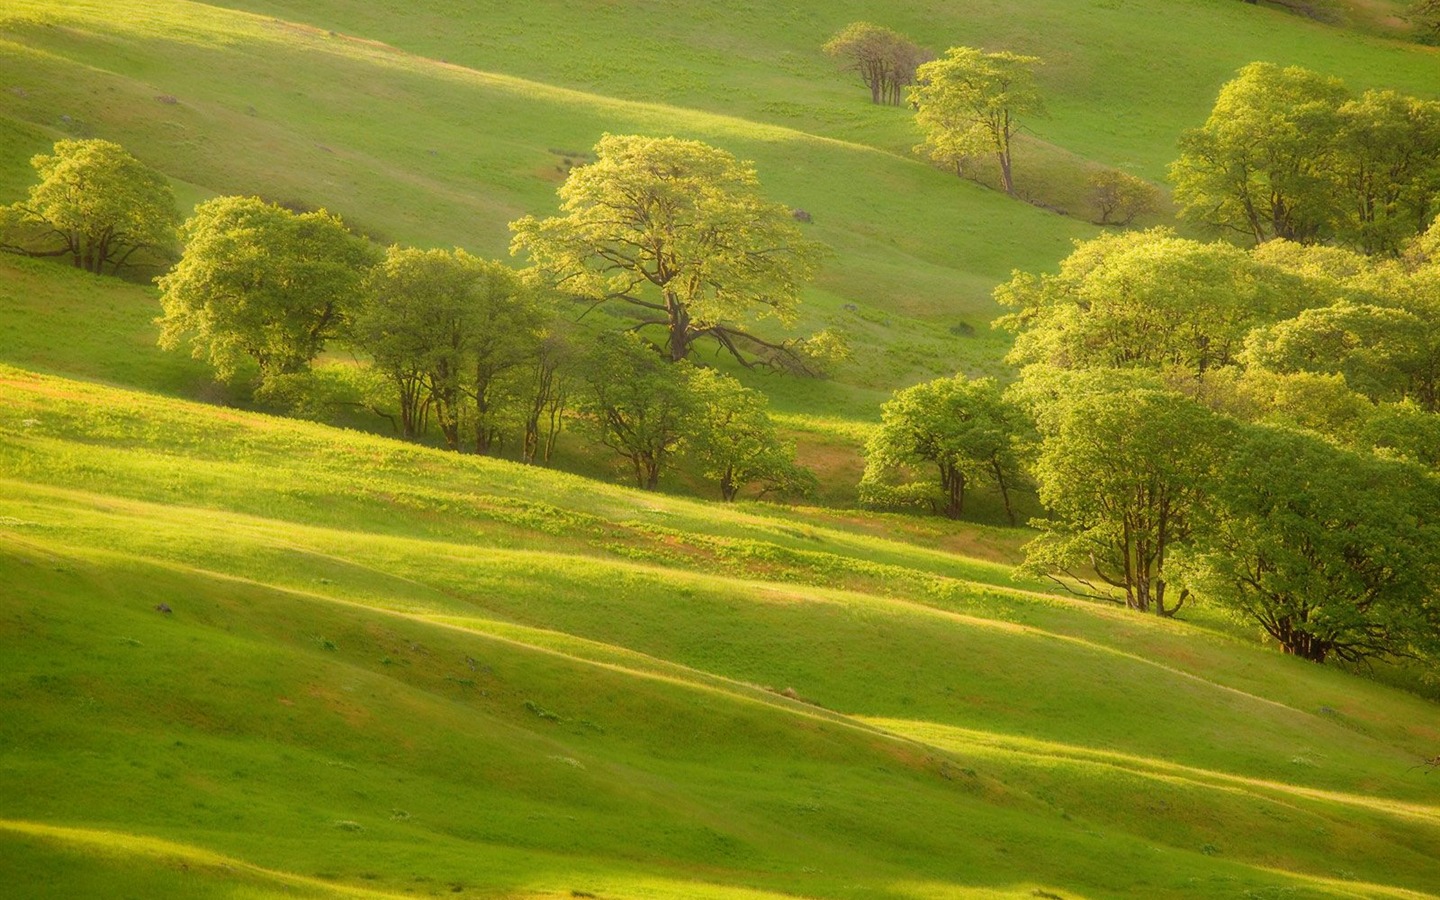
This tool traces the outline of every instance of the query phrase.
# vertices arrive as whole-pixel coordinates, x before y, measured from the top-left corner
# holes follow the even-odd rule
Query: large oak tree
[[[751,321],[768,315],[787,323],[792,321],[802,285],[811,277],[820,253],[820,246],[802,236],[788,209],[762,197],[754,167],[721,150],[693,140],[607,134],[595,147],[596,162],[574,169],[559,190],[563,215],[541,219],[529,216],[512,223],[514,253],[525,253],[561,290],[594,303],[621,303],[642,311],[638,327],[663,327],[665,352],[672,361],[687,358],[695,341],[711,337],[742,362],[751,363],[747,349],[783,354],[790,348],[747,331]]]
[[[181,230],[186,246],[179,264],[157,281],[162,291],[161,345],[173,349],[189,338],[195,358],[208,358],[222,378],[234,377],[242,360],[252,359],[264,379],[303,372],[341,326],[377,251],[350,232],[339,218],[323,210],[298,214],[255,197],[226,196],[202,203]]]
[[[58,141],[50,154],[37,155],[30,160],[41,180],[30,188],[27,199],[0,212],[0,248],[32,256],[65,256],[77,267],[98,274],[118,274],[141,251],[171,252],[180,218],[171,188],[164,177],[112,141],[93,139]]]

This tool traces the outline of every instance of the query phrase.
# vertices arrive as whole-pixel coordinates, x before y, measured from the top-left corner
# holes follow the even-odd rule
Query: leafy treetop
[[[726,152],[697,141],[607,134],[595,147],[596,162],[573,170],[559,190],[563,215],[542,219],[526,217],[513,223],[512,253],[524,253],[564,291],[595,303],[617,302],[637,307],[647,314],[638,327],[659,326],[666,330],[665,350],[671,360],[686,359],[694,342],[708,336],[749,365],[741,348],[783,352],[788,348],[744,331],[747,321],[769,315],[787,323],[793,320],[802,285],[813,275],[821,247],[802,236],[787,209],[762,198],[754,169]]]
[[[37,155],[30,161],[41,180],[30,189],[27,200],[9,207],[0,217],[0,248],[33,256],[69,256],[75,267],[99,274],[120,272],[139,250],[169,251],[174,242],[179,216],[173,192],[165,178],[112,141],[91,139],[58,141],[50,154]]]

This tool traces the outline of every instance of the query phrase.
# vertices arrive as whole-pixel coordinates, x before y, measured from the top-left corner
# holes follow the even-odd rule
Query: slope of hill
[[[155,291],[20,259],[0,263],[0,896],[781,898],[1430,897],[1440,882],[1440,783],[1420,764],[1440,750],[1440,713],[1423,699],[1257,647],[1242,630],[1156,620],[1052,595],[1009,570],[1023,532],[821,509],[709,504],[193,402],[231,400],[198,363],[154,348]],[[505,254],[507,220],[554,209],[553,189],[602,132],[663,132],[704,139],[755,160],[768,195],[812,213],[814,235],[835,249],[797,327],[841,326],[854,336],[857,358],[829,381],[757,378],[817,453],[847,456],[888,390],[933,373],[1001,371],[989,289],[1013,267],[1043,269],[1094,228],[960,181],[912,159],[906,113],[872,106],[817,50],[827,34],[874,7],[626,0],[603,4],[256,0],[7,0],[0,12],[0,198],[19,197],[30,177],[24,160],[62,135],[112,137],[167,172],[186,201],[237,191],[336,210],[377,238]],[[1433,95],[1435,54],[1236,3],[1199,0],[931,4],[902,0],[886,7],[889,23],[936,47],[967,41],[1040,54],[1052,111],[1026,146],[1029,190],[1072,191],[1085,166],[1116,164],[1154,179],[1234,67],[1261,57]]]
[[[1412,768],[1440,740],[1440,716],[1420,699],[1190,627],[1048,597],[1010,579],[1005,568],[851,530],[825,514],[748,507],[726,510],[312,426],[7,370],[0,379],[0,578],[5,584],[0,855],[36,896],[75,896],[100,883],[141,896],[397,896],[405,892],[516,896],[1026,896],[1039,889],[1069,897],[1222,895],[1421,896],[1440,879],[1440,785]]]

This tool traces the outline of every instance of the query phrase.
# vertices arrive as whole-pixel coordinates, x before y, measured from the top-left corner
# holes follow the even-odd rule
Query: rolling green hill
[[[0,378],[0,579],[5,585],[0,855],[33,896],[76,896],[109,884],[112,896],[400,896],[405,893],[510,896],[1025,896],[1038,889],[1064,896],[1421,896],[1440,879],[1440,785],[1414,767],[1440,740],[1440,717],[1427,701],[1210,632],[1047,596],[1009,578],[1006,567],[935,550],[901,528],[879,539],[829,514],[745,506],[729,510],[308,425],[6,370]]]
[[[202,364],[155,348],[155,289],[9,257],[0,260],[0,897],[212,897],[773,898],[1432,897],[1440,883],[1440,780],[1422,763],[1440,751],[1440,713],[1432,702],[1366,678],[1283,657],[1210,609],[1174,623],[1066,598],[1010,573],[1025,532],[828,508],[712,504],[230,408],[244,393],[212,384]],[[1103,164],[1160,179],[1179,132],[1203,119],[1221,82],[1252,59],[1309,65],[1349,81],[1435,96],[1437,52],[1234,2],[1106,0],[886,4],[883,21],[936,48],[967,42],[1041,55],[1051,116],[1034,124],[1019,161],[1020,188],[1069,216],[1010,199],[917,162],[907,113],[873,106],[817,49],[844,22],[882,14],[867,4],[626,0],[605,3],[279,0],[8,0],[0,9],[0,201],[23,194],[30,156],[67,134],[114,138],[169,175],[186,203],[233,191],[334,210],[375,238],[505,255],[508,220],[555,209],[554,189],[602,133],[631,131],[697,137],[755,161],[767,195],[813,214],[812,234],[834,250],[795,329],[845,328],[856,355],[828,381],[755,376],[842,506],[857,476],[855,448],[890,390],[936,373],[1004,373],[990,289],[1013,268],[1046,269],[1095,229],[1077,205],[1084,173]]]

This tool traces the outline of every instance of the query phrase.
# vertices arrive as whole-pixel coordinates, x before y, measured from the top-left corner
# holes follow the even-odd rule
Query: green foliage
[[[733,501],[741,489],[750,484],[759,482],[763,493],[808,494],[814,492],[815,476],[796,464],[794,444],[781,439],[768,412],[768,400],[760,392],[745,387],[733,378],[711,368],[694,370],[689,377],[689,386],[694,395],[695,409],[687,435],[686,453],[697,462],[703,475],[717,484],[724,501]]]
[[[1008,194],[1015,194],[1012,172],[1012,141],[1025,117],[1044,115],[1044,105],[1032,70],[1041,60],[1008,52],[990,53],[967,47],[951,47],[944,57],[926,63],[917,70],[917,84],[908,90],[908,100],[916,109],[916,120],[926,139],[916,150],[940,163],[955,166],[958,172],[964,160],[983,154],[993,154],[999,165],[1003,189]]]
[[[1117,169],[1104,169],[1090,177],[1091,198],[1098,214],[1097,224],[1116,224],[1128,227],[1136,217],[1153,212],[1159,203],[1160,195],[1159,189],[1145,180]]]
[[[1347,97],[1341,81],[1304,69],[1257,62],[1246,66],[1224,86],[1204,127],[1186,133],[1181,140],[1182,154],[1170,169],[1176,198],[1184,216],[1208,226],[1251,237],[1257,244],[1275,237],[1311,243],[1323,236],[1327,223],[1333,219],[1335,198],[1325,173],[1329,142],[1338,129],[1338,109]]]
[[[33,256],[66,256],[76,267],[98,274],[119,274],[139,252],[151,254],[146,263],[170,254],[179,217],[173,192],[164,177],[111,140],[66,140],[55,143],[52,154],[38,154],[30,162],[41,180],[29,190],[28,199],[0,212],[0,247]]]
[[[1440,584],[1440,525],[1433,514],[1440,505],[1440,483],[1416,467],[1338,449],[1317,438],[1278,429],[1253,426],[1245,430],[1210,501],[1205,526],[1197,529],[1194,553],[1187,559],[1185,580],[1200,597],[1234,607],[1280,643],[1285,652],[1318,662],[1334,657],[1352,662],[1387,654],[1433,653],[1440,638],[1440,607],[1434,600]]]
[[[848,24],[833,36],[822,48],[827,55],[840,58],[846,71],[855,71],[871,92],[872,103],[900,106],[904,89],[915,81],[917,67],[929,59],[931,54],[892,29],[861,21]]]
[[[1433,471],[1440,472],[1440,415],[1425,411],[1413,402],[1407,401],[1398,403],[1383,403],[1378,405],[1363,424],[1359,442],[1363,449],[1374,449],[1378,455],[1393,457],[1427,467]]]
[[[739,327],[751,319],[770,315],[787,324],[793,320],[801,286],[812,276],[821,248],[801,235],[787,209],[762,198],[753,166],[699,141],[606,134],[595,147],[596,162],[572,170],[559,190],[564,215],[541,220],[529,216],[512,223],[514,253],[524,252],[560,290],[596,303],[619,302],[645,310],[645,324],[665,328],[667,353],[672,360],[685,359],[696,339],[711,337],[738,358],[751,346],[780,351],[780,345],[753,336]]]
[[[371,247],[348,231],[340,219],[322,210],[298,214],[253,197],[222,197],[203,203],[183,226],[184,252],[177,266],[157,280],[162,292],[161,346],[174,350],[188,338],[194,357],[208,359],[221,379],[233,379],[242,360],[253,359],[264,379],[305,370],[329,340],[341,331],[365,272],[376,256]]]
[[[1141,367],[1197,376],[1233,362],[1249,329],[1295,301],[1273,288],[1243,251],[1224,243],[1202,243],[1180,238],[1165,229],[1107,235],[1080,244],[1061,264],[1059,274],[1035,276],[1020,272],[995,292],[999,303],[1016,309],[996,323],[1018,333],[1008,360],[1021,366],[1038,364],[1067,369]]]
[[[1410,374],[1424,348],[1415,340],[1423,335],[1422,324],[1414,315],[1402,309],[1343,302],[1330,306],[1306,310],[1295,317],[1256,331],[1247,342],[1246,357],[1248,364],[1286,374],[1302,371],[1342,375],[1350,388],[1371,398],[1394,400],[1406,396]]]
[[[881,408],[881,423],[866,445],[866,466],[861,488],[862,497],[881,503],[908,498],[928,503],[933,510],[953,519],[962,517],[967,488],[976,483],[990,483],[1000,492],[1008,518],[1015,524],[1011,492],[1020,479],[1020,454],[1029,428],[1018,408],[1005,399],[994,379],[972,380],[958,374],[897,391]],[[939,488],[932,479],[896,486],[903,474],[921,467],[935,467]]]
[[[1269,63],[1251,63],[1222,88],[1207,124],[1182,136],[1180,157],[1170,168],[1182,216],[1206,226],[1246,236],[1258,243],[1277,238],[1309,243],[1333,239],[1371,254],[1396,254],[1406,239],[1424,229],[1434,215],[1433,198],[1440,186],[1440,104],[1386,91],[1370,91],[1354,99],[1341,81],[1300,67],[1283,68]]]
[[[1433,414],[1440,405],[1440,267],[1428,262],[1412,268],[1396,262],[1370,263],[1359,257],[1356,265],[1332,250],[1322,252],[1332,265],[1328,273],[1309,268],[1305,282],[1316,287],[1315,306],[1252,333],[1246,340],[1245,358],[1250,365],[1282,373],[1311,372],[1343,375],[1349,388],[1377,402],[1409,398]]]
[[[630,464],[637,487],[656,491],[660,477],[689,429],[697,411],[691,384],[695,370],[689,362],[677,359],[672,366],[654,347],[630,331],[603,335],[586,355],[581,368],[587,389],[582,393],[578,408],[586,427],[594,438]]]
[[[1032,472],[1051,518],[1034,522],[1043,533],[1026,547],[1025,569],[1040,575],[1060,571],[1089,588],[1088,572],[1123,593],[1128,608],[1172,617],[1188,599],[1184,587],[1175,595],[1167,559],[1192,533],[1203,499],[1212,491],[1230,429],[1218,415],[1179,394],[1146,387],[1110,388],[1078,377],[1070,380],[1056,408],[1039,417],[1042,442]]]

